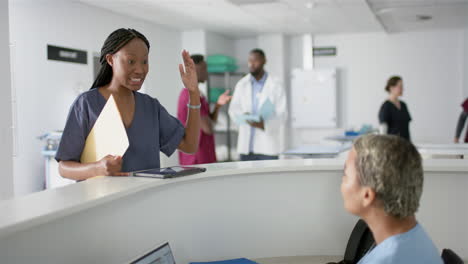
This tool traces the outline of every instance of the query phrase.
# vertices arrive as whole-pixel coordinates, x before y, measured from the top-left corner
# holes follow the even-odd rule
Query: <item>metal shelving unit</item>
[[[209,73],[209,76],[207,84],[207,97],[210,98],[211,89],[211,85],[210,78],[212,76],[220,77],[224,78],[224,88],[225,90],[229,89],[234,92],[235,85],[240,78],[233,83],[233,77],[242,77],[247,73],[237,72],[222,72],[220,73]],[[226,138],[227,152],[228,152],[226,161],[233,161],[231,152],[232,148],[232,137],[231,120],[228,113],[229,104],[228,103],[220,114],[222,113],[226,115],[227,125],[225,130],[219,130],[215,131],[215,134],[225,134]],[[210,103],[210,105],[214,103]]]

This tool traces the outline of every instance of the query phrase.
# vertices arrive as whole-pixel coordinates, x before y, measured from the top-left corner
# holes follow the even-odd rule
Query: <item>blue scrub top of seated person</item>
[[[122,171],[125,172],[148,169],[160,167],[160,151],[168,156],[172,155],[177,148],[185,133],[184,127],[178,119],[170,115],[158,100],[144,94],[134,92],[135,104],[135,109],[134,118],[130,126],[126,129],[129,141],[129,147],[123,157]],[[55,159],[58,161],[75,161],[79,162],[85,144],[85,140],[106,103],[104,96],[97,89],[93,89],[81,94],[74,102],[71,107]]]
[[[420,224],[417,224],[416,226],[407,232],[389,237],[379,244],[362,258],[357,264],[443,264],[443,262],[439,252],[428,235]]]

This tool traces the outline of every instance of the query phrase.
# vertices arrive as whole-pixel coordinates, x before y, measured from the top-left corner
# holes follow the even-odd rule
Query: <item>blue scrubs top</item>
[[[407,232],[389,237],[379,244],[362,258],[358,263],[359,264],[419,264],[444,264],[438,250],[433,243],[431,239],[427,234],[421,225],[417,224],[416,226]]]
[[[170,115],[158,100],[144,94],[134,92],[135,104],[135,109],[134,118],[130,126],[126,129],[129,141],[129,147],[123,158],[122,171],[125,172],[148,169],[160,167],[160,151],[169,156],[174,153],[185,134],[185,129],[181,122],[176,118]],[[66,124],[56,156],[56,161],[75,161],[79,162],[85,143],[87,137],[95,122],[106,103],[104,96],[95,88],[80,95],[75,101],[71,107]]]

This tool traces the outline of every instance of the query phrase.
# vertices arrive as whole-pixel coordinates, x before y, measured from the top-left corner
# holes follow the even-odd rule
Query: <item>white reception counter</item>
[[[177,263],[184,264],[193,261],[205,261],[239,257],[264,258],[287,256],[342,255],[350,233],[357,219],[343,210],[340,186],[344,159],[321,160],[292,160],[214,164],[206,166],[208,170],[203,174],[168,180],[125,177],[100,177],[56,189],[52,189],[11,200],[0,202],[0,263],[124,263],[163,241],[170,241]],[[439,248],[451,248],[464,258],[468,258],[468,163],[463,160],[424,160],[425,186],[418,218]]]

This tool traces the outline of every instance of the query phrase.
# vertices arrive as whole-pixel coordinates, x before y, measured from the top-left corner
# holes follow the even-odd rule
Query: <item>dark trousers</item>
[[[240,156],[240,160],[243,161],[250,161],[267,160],[277,160],[278,158],[278,156],[273,156],[258,154],[250,153],[246,155],[245,154],[241,154]]]

